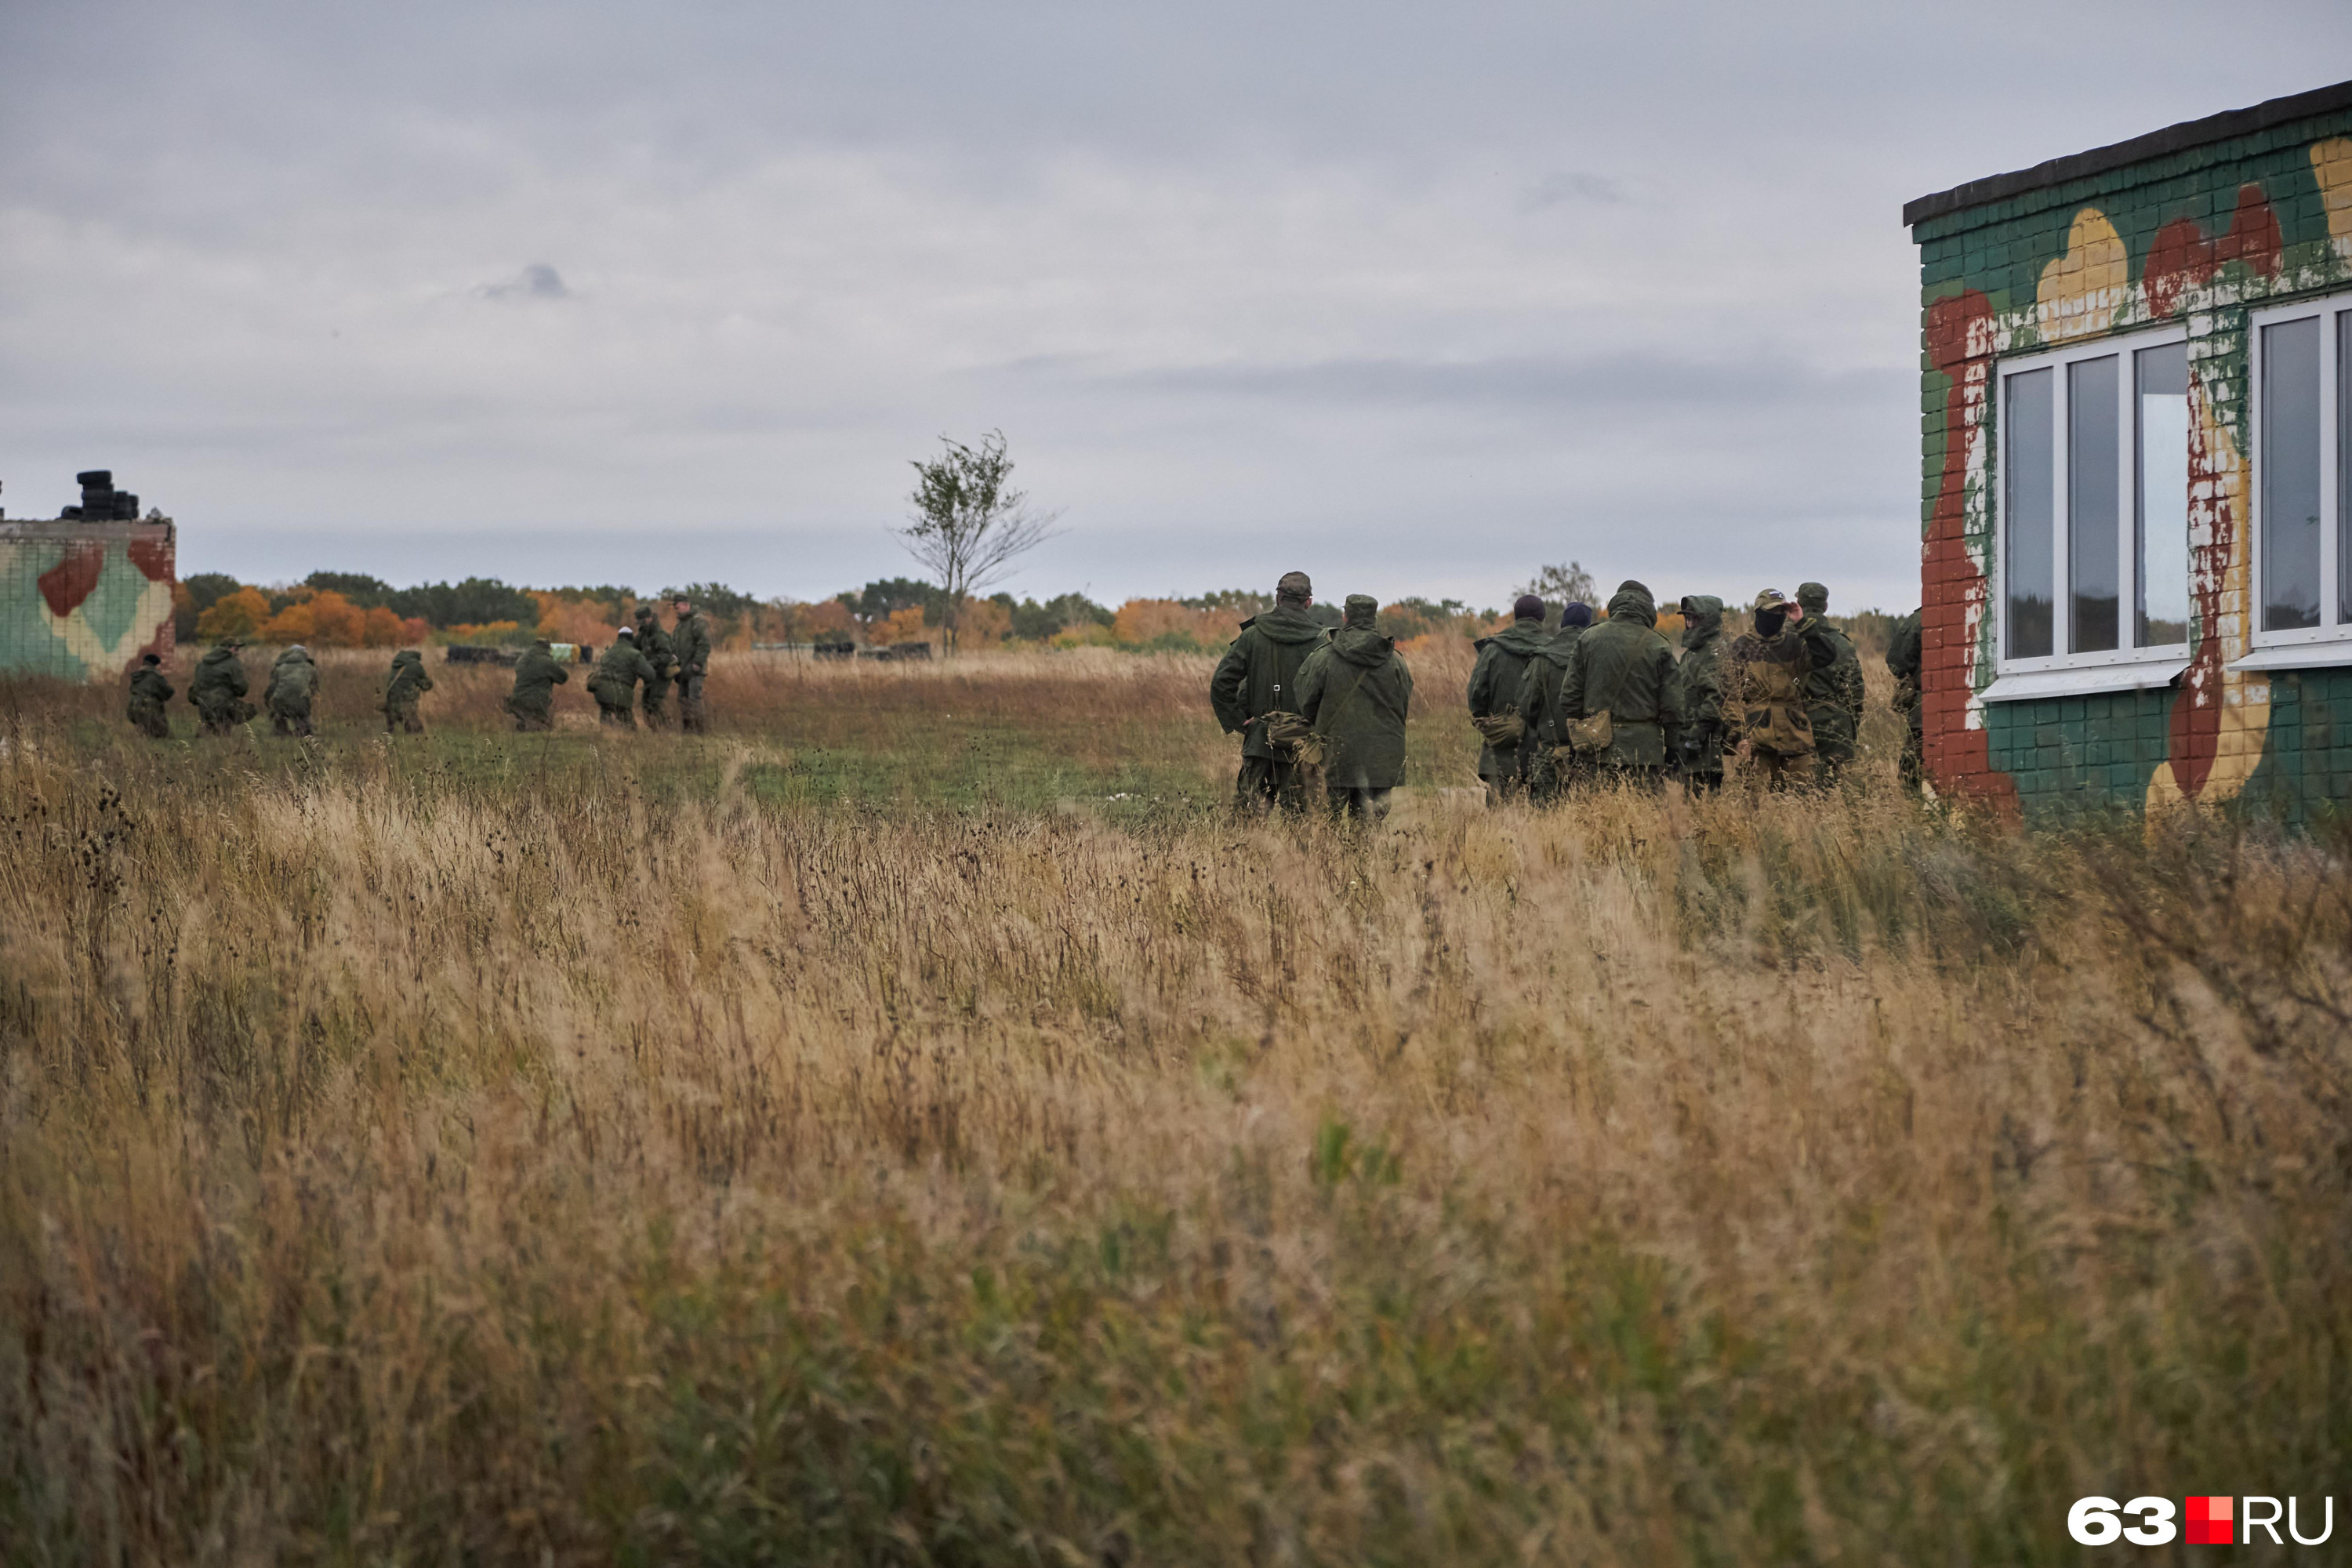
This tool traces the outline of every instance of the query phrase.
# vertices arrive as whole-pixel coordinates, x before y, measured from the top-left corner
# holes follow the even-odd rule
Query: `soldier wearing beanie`
[[[1512,626],[1503,631],[1476,642],[1477,655],[1465,693],[1471,719],[1483,738],[1476,773],[1486,786],[1490,805],[1520,795],[1526,784],[1522,742],[1526,726],[1517,706],[1522,676],[1547,642],[1542,628],[1544,606],[1538,596],[1522,594],[1514,604]]]
[[[1387,815],[1393,788],[1403,782],[1405,728],[1412,682],[1392,638],[1375,630],[1376,599],[1353,594],[1345,602],[1343,624],[1328,643],[1316,649],[1300,669],[1297,680],[1299,710],[1323,742],[1323,769],[1330,808],[1335,817],[1376,822]]]
[[[1517,703],[1527,732],[1522,743],[1528,797],[1538,801],[1556,800],[1568,788],[1574,772],[1558,698],[1577,642],[1592,622],[1591,607],[1580,600],[1564,605],[1559,628],[1528,664],[1521,679]]]
[[[1302,807],[1295,776],[1303,723],[1279,721],[1277,715],[1298,715],[1298,673],[1310,655],[1328,642],[1328,630],[1307,613],[1312,604],[1311,582],[1304,572],[1291,571],[1277,580],[1274,608],[1245,620],[1212,677],[1209,700],[1224,732],[1243,735],[1242,761],[1234,789],[1237,806],[1261,813],[1279,805],[1291,810]]]

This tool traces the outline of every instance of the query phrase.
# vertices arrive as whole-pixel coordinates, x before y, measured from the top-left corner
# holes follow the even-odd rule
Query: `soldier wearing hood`
[[[1593,620],[1590,605],[1574,600],[1563,606],[1560,626],[1528,662],[1521,679],[1517,705],[1527,731],[1521,748],[1526,757],[1528,788],[1532,798],[1553,799],[1568,786],[1569,775],[1558,752],[1568,742],[1559,710],[1559,691],[1576,644]]]
[[[568,673],[553,657],[549,639],[540,637],[517,663],[513,689],[505,706],[515,719],[517,731],[545,731],[552,728],[552,689],[557,685],[568,683]]]
[[[670,637],[660,626],[652,605],[643,604],[635,610],[635,646],[654,671],[652,678],[645,681],[640,700],[641,715],[647,728],[667,728],[669,721],[667,701],[677,660]]]
[[[1672,686],[1675,659],[1666,639],[1655,630],[1655,601],[1645,584],[1628,579],[1610,599],[1608,618],[1580,637],[1562,683],[1559,710],[1580,755],[1629,781],[1654,784],[1667,762],[1665,736],[1679,722]]]
[[[416,710],[420,695],[434,688],[418,650],[405,649],[395,654],[387,678],[382,708],[386,719],[386,732],[423,733],[423,727]]]
[[[635,646],[633,630],[626,626],[620,628],[614,643],[600,656],[588,682],[590,692],[599,705],[601,723],[635,729],[633,708],[639,681],[650,688],[655,677],[654,667]]]
[[[1903,786],[1915,793],[1922,791],[1924,778],[1923,710],[1921,685],[1923,639],[1920,610],[1916,609],[1895,624],[1885,661],[1895,682],[1892,705],[1906,719],[1906,731],[1899,768]]]
[[[1246,620],[1213,674],[1209,699],[1223,731],[1243,735],[1242,763],[1236,781],[1236,804],[1261,812],[1276,804],[1301,808],[1294,778],[1296,740],[1269,737],[1269,721],[1276,714],[1298,715],[1298,673],[1310,654],[1328,642],[1329,630],[1307,614],[1312,603],[1311,582],[1304,572],[1289,572],[1277,581],[1274,608]]]
[[[257,708],[246,700],[249,688],[248,679],[237,655],[243,644],[235,637],[225,637],[204,654],[192,679],[189,699],[199,713],[201,735],[223,735],[256,717]]]
[[[1850,637],[1825,621],[1829,590],[1817,581],[1801,584],[1795,596],[1808,624],[1814,625],[1821,638],[1835,650],[1835,658],[1825,667],[1816,667],[1808,679],[1807,703],[1814,737],[1817,771],[1823,783],[1833,782],[1845,765],[1854,759],[1864,701],[1864,686],[1857,652]]]
[[[1533,595],[1522,595],[1514,605],[1512,625],[1504,631],[1475,642],[1477,653],[1466,691],[1470,718],[1483,738],[1476,773],[1486,787],[1489,804],[1519,794],[1526,784],[1522,742],[1526,727],[1517,704],[1522,676],[1545,646],[1542,601]]]
[[[169,739],[169,722],[164,706],[175,690],[161,672],[161,657],[151,652],[142,656],[141,664],[130,679],[126,717],[141,732],[154,740]]]
[[[1736,639],[1723,660],[1723,707],[1736,726],[1740,754],[1750,761],[1771,788],[1808,783],[1813,779],[1815,742],[1806,697],[1812,672],[1834,663],[1837,649],[1822,635],[1823,628],[1778,591],[1767,588],[1753,601],[1754,630]]]
[[[264,697],[265,705],[272,720],[273,734],[308,737],[314,734],[310,708],[319,679],[315,664],[304,645],[295,644],[284,649],[274,662]]]
[[[1297,677],[1298,710],[1322,738],[1325,781],[1333,815],[1377,821],[1388,812],[1391,790],[1404,780],[1405,726],[1413,682],[1391,637],[1373,629],[1378,602],[1368,595],[1351,595],[1345,601],[1342,627],[1307,659]]]
[[[1722,676],[1721,672],[1723,600],[1712,595],[1688,595],[1678,604],[1685,624],[1681,641],[1685,651],[1675,667],[1673,684],[1674,704],[1680,720],[1674,745],[1678,771],[1686,787],[1703,792],[1719,787],[1723,774]]]

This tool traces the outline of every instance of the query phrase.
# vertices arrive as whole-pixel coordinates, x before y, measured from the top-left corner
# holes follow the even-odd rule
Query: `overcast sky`
[[[102,465],[182,524],[181,568],[291,581],[315,569],[659,586],[696,579],[808,599],[912,568],[893,541],[916,455],[1001,426],[1031,492],[1066,524],[1008,585],[1108,599],[1258,585],[1303,566],[1325,598],[1356,591],[1499,602],[1540,563],[1568,559],[1676,595],[1828,580],[1844,605],[1916,603],[1917,266],[1899,206],[1927,191],[2345,77],[2352,5],[1668,5],[899,4],[188,4],[0,0],[0,496],[10,515],[55,515],[79,468]]]

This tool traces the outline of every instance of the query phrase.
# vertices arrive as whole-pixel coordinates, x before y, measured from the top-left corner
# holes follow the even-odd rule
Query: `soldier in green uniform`
[[[651,605],[639,605],[635,613],[635,643],[639,654],[646,659],[654,673],[644,684],[641,698],[642,718],[648,728],[667,728],[669,721],[667,700],[672,683],[671,673],[677,662],[669,635],[662,629]]]
[[[127,715],[130,722],[142,733],[157,741],[170,738],[169,721],[164,706],[175,690],[161,672],[161,657],[152,652],[142,655],[139,668],[133,672],[129,684]]]
[[[274,662],[263,700],[271,718],[274,735],[309,737],[314,734],[311,709],[318,679],[316,665],[305,647],[297,643],[287,647]]]
[[[635,647],[632,628],[622,627],[613,644],[599,658],[588,683],[590,692],[598,704],[602,724],[635,729],[633,708],[639,682],[649,685],[655,678],[653,666]]]
[[[1892,706],[1905,718],[1906,728],[1899,771],[1903,787],[1916,794],[1924,790],[1923,702],[1921,683],[1923,643],[1921,612],[1916,608],[1895,626],[1885,663],[1895,680]]]
[[[515,719],[517,731],[547,731],[552,727],[552,688],[568,682],[568,673],[552,656],[549,639],[539,638],[516,665],[514,687],[505,707]]]
[[[1298,710],[1324,742],[1323,767],[1330,808],[1335,817],[1377,822],[1388,813],[1392,789],[1403,782],[1406,724],[1412,682],[1392,638],[1373,629],[1379,602],[1368,595],[1350,595],[1344,603],[1342,626],[1328,643],[1315,649],[1299,669],[1297,682]]]
[[[1721,669],[1723,603],[1714,595],[1688,595],[1678,604],[1685,624],[1682,637],[1683,654],[1675,667],[1673,689],[1679,723],[1674,744],[1677,770],[1686,788],[1706,793],[1719,787],[1723,777],[1723,720]]]
[[[1521,747],[1526,754],[1527,785],[1530,798],[1540,801],[1555,799],[1569,786],[1570,772],[1561,765],[1560,749],[1568,745],[1558,697],[1577,641],[1591,623],[1591,608],[1580,601],[1571,601],[1563,607],[1560,626],[1533,659],[1529,659],[1521,679],[1517,705],[1527,732]]]
[[[257,709],[246,700],[250,685],[237,655],[243,645],[234,637],[222,638],[202,657],[193,678],[188,698],[199,713],[201,735],[224,735],[254,718]]]
[[[1483,738],[1476,771],[1486,789],[1489,805],[1518,795],[1525,788],[1525,760],[1521,744],[1526,726],[1517,706],[1521,678],[1546,644],[1543,601],[1532,595],[1523,595],[1514,603],[1512,626],[1475,644],[1477,651],[1466,693],[1470,717]]]
[[[1824,628],[1775,589],[1759,592],[1753,603],[1754,630],[1734,640],[1722,663],[1723,708],[1736,730],[1739,754],[1754,765],[1763,782],[1775,789],[1811,783],[1814,777],[1814,739],[1807,695],[1813,671],[1833,663],[1837,650],[1822,634]]]
[[[1598,775],[1655,788],[1667,762],[1665,737],[1679,723],[1672,684],[1675,658],[1665,637],[1656,631],[1654,597],[1643,584],[1628,579],[1610,599],[1608,618],[1580,636],[1562,682],[1559,710],[1583,763],[1594,766]]]
[[[1261,812],[1278,805],[1293,810],[1303,807],[1294,778],[1296,741],[1269,737],[1269,720],[1276,714],[1298,714],[1297,675],[1309,655],[1328,642],[1329,630],[1307,614],[1312,604],[1311,582],[1305,572],[1286,573],[1276,583],[1275,607],[1244,621],[1211,678],[1210,703],[1224,732],[1243,735],[1242,761],[1234,789],[1238,807]]]
[[[407,648],[395,654],[387,679],[383,703],[387,732],[422,733],[424,729],[417,711],[420,694],[433,689],[433,683],[424,667],[420,651]]]
[[[704,682],[712,648],[707,624],[686,597],[680,595],[674,600],[676,618],[669,634],[676,667],[674,677],[678,696],[681,728],[688,733],[702,733],[708,726],[704,702]]]
[[[1843,632],[1825,623],[1828,591],[1822,584],[1809,582],[1799,584],[1796,599],[1808,623],[1815,626],[1821,638],[1837,652],[1828,668],[1815,668],[1808,681],[1807,702],[1814,733],[1817,776],[1824,784],[1833,783],[1855,755],[1864,698],[1864,684],[1855,647]]]

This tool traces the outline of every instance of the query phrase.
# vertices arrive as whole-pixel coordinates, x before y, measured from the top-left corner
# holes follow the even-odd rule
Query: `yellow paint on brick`
[[[2337,137],[2315,143],[2308,152],[2321,195],[2329,232],[2337,252],[2352,261],[2352,138]]]
[[[2071,223],[2066,253],[2044,266],[2037,289],[2036,328],[2044,342],[2062,342],[2108,329],[2130,295],[2127,249],[2109,219],[2096,207],[2085,207],[2078,211]]]

